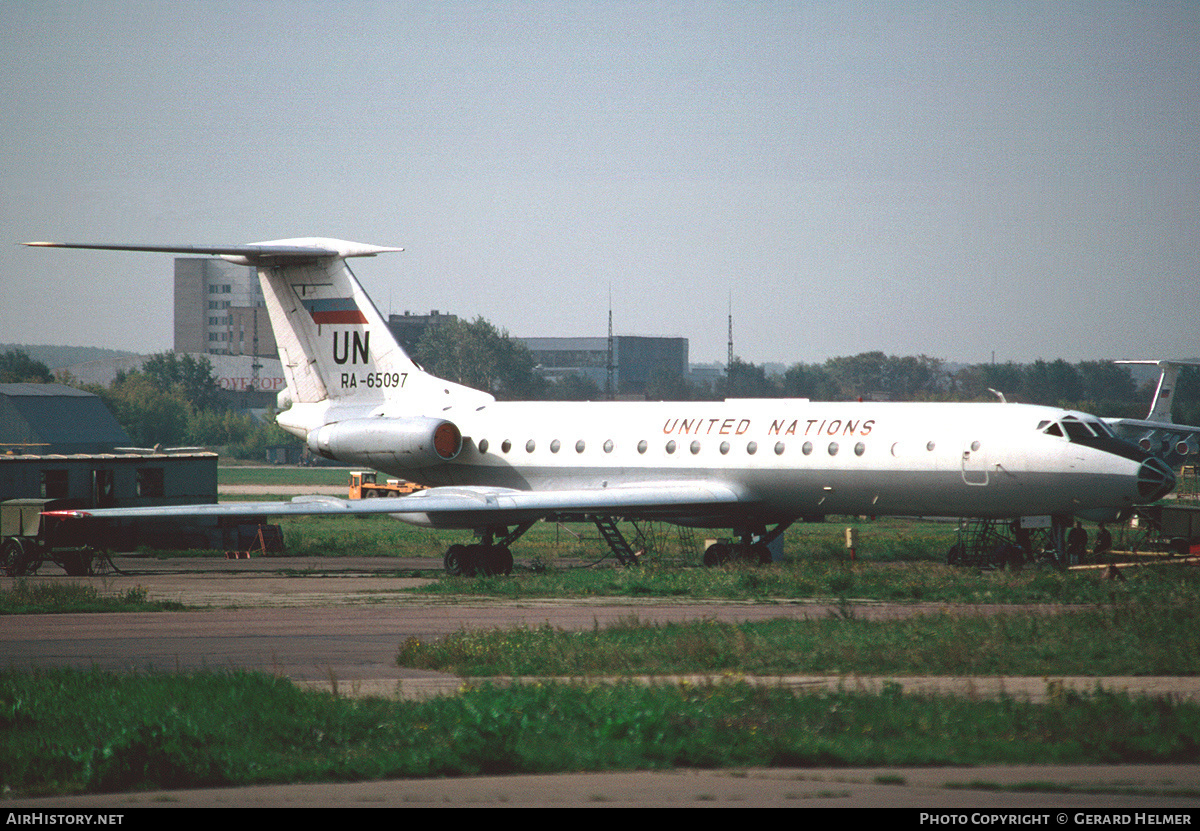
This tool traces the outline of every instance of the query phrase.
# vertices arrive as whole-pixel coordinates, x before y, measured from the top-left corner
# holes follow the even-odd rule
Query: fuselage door
[[[965,484],[973,486],[984,486],[989,485],[988,456],[986,448],[980,440],[972,440],[964,445],[962,455],[962,476]]]

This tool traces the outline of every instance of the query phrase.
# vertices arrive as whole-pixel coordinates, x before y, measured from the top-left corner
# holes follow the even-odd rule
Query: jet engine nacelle
[[[456,425],[447,420],[427,417],[395,418],[376,417],[352,419],[325,425],[309,432],[306,443],[311,451],[327,458],[347,463],[383,469],[412,469],[428,467],[451,461],[459,454],[462,446],[462,435]]]

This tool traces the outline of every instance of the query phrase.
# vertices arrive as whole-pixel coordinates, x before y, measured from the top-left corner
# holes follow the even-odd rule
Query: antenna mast
[[[732,304],[731,291],[730,293],[728,311],[728,334],[727,357],[727,378],[731,378],[732,369],[734,358],[733,333]]]
[[[614,343],[611,286],[611,282],[609,287],[608,320],[607,351],[607,370],[606,387],[605,391],[607,400],[614,400],[615,386]]]

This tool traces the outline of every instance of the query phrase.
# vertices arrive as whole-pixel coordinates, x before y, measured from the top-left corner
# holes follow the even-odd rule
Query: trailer
[[[1200,504],[1187,504],[1179,503],[1171,505],[1164,504],[1141,507],[1137,509],[1134,521],[1135,536],[1130,548],[1136,552],[1158,552],[1181,556],[1200,556]]]
[[[46,560],[51,560],[71,576],[86,576],[112,568],[111,561],[104,551],[90,544],[83,528],[56,518],[44,516],[45,511],[62,510],[80,507],[77,500],[63,499],[13,499],[0,503],[0,562],[6,576],[22,576],[36,572]]]
[[[94,517],[63,518],[45,515],[45,511],[85,510],[88,506],[77,499],[30,498],[0,501],[0,566],[6,575],[15,577],[33,574],[47,561],[55,563],[71,576],[85,576],[117,570],[111,561],[111,552],[148,548],[162,550],[198,549],[248,553],[281,554],[285,550],[279,526],[267,524],[265,517],[166,518],[106,520]]]

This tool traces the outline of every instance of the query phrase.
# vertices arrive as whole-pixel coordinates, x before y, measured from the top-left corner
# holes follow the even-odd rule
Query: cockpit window
[[[1092,420],[1082,421],[1074,416],[1065,416],[1060,421],[1054,422],[1044,421],[1039,424],[1039,428],[1046,434],[1067,438],[1071,441],[1090,441],[1098,438],[1102,439],[1114,437],[1112,431],[1101,422]]]
[[[1061,423],[1069,439],[1073,441],[1084,441],[1096,438],[1091,431],[1085,424],[1077,420],[1065,418]]]

